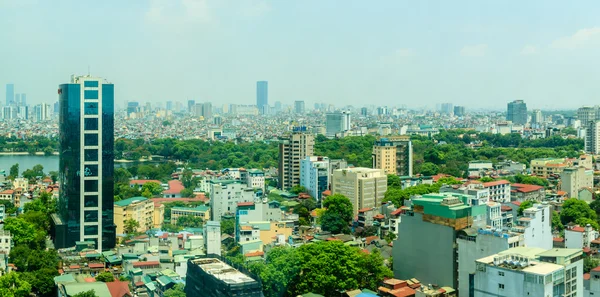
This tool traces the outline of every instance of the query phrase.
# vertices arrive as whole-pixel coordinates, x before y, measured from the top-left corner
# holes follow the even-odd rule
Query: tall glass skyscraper
[[[14,92],[14,84],[6,84],[6,106],[10,106],[14,104],[15,95]]]
[[[527,108],[526,103],[522,100],[517,100],[508,103],[507,107],[507,111],[506,120],[511,122],[515,124],[523,125],[527,124],[528,117],[527,114]]]
[[[266,81],[258,81],[257,84],[257,90],[256,88],[257,94],[257,102],[256,104],[259,111],[259,113],[264,114],[266,113],[266,109],[268,109],[268,82]]]
[[[58,90],[60,106],[59,118],[60,140],[60,154],[59,169],[60,191],[58,203],[58,214],[52,215],[53,227],[53,237],[56,248],[73,247],[78,241],[93,241],[99,250],[107,250],[115,247],[115,226],[113,221],[114,153],[114,85],[96,77],[86,76],[72,76],[70,83],[60,85]]]

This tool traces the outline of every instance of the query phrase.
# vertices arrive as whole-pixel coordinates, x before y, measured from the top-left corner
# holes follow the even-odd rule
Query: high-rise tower
[[[267,109],[268,109],[268,82],[266,81],[258,81],[256,86],[257,98],[256,97],[257,103],[256,103],[260,114],[265,114]]]
[[[102,78],[87,76],[72,76],[70,83],[60,85],[58,90],[60,106],[59,118],[60,140],[60,154],[59,169],[60,191],[58,203],[58,214],[53,214],[53,235],[56,248],[73,247],[78,241],[93,241],[99,250],[107,250],[115,246],[115,226],[113,221],[114,153],[114,85],[106,82]]]
[[[516,100],[507,104],[507,111],[506,120],[511,122],[515,124],[523,125],[527,124],[527,108],[526,103],[522,100]]]
[[[14,104],[15,95],[14,92],[14,84],[6,84],[6,106],[10,106]]]

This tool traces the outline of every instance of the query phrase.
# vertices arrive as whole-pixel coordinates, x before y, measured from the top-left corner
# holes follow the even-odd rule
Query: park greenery
[[[335,194],[326,198],[323,203],[323,207],[326,209],[321,218],[321,227],[324,231],[328,231],[334,234],[341,234],[339,233],[349,234],[350,230],[349,223],[351,222],[353,213],[353,206],[350,200],[346,196],[339,194]]]
[[[58,150],[59,144],[58,137],[54,137],[50,138],[42,136],[35,136],[23,139],[19,138],[15,136],[8,137],[4,136],[0,136],[0,152],[17,152],[22,153],[26,152],[30,154],[34,154],[38,152],[42,152],[46,155],[50,155]]]
[[[404,201],[410,198],[415,195],[422,195],[432,193],[438,193],[441,186],[446,185],[460,184],[461,182],[454,178],[450,177],[444,177],[439,179],[436,183],[428,184],[422,184],[402,189],[399,177],[394,175],[388,175],[388,189],[384,195],[384,200],[392,202],[396,207],[400,207],[404,205]]]
[[[330,241],[307,244],[298,248],[282,247],[276,247],[267,253],[265,262],[253,262],[247,265],[249,270],[259,276],[263,284],[263,292],[266,297],[295,296],[309,292],[330,296],[339,296],[339,291],[368,288],[375,291],[385,277],[393,277],[390,269],[384,265],[383,259],[377,249],[370,253],[365,253],[358,248],[346,245],[339,241]]]

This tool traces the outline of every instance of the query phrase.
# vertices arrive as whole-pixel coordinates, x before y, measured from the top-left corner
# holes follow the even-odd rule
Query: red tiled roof
[[[403,287],[398,289],[392,290],[390,292],[391,294],[396,297],[406,297],[415,296],[416,292],[415,290],[409,287]]]
[[[596,272],[600,272],[600,266],[599,266],[595,268],[590,271]]]
[[[90,263],[89,266],[89,268],[95,269],[100,268],[104,268],[104,264],[98,263]]]
[[[370,236],[365,238],[365,242],[367,245],[371,244],[371,242],[378,239],[380,237],[376,236]]]
[[[504,205],[501,206],[501,211],[512,211],[512,208],[508,206]]]
[[[184,187],[181,181],[177,180],[171,180],[168,182],[169,188],[169,189],[162,192],[165,194],[180,194]]]
[[[0,192],[0,194],[11,194],[11,195],[15,192],[12,190],[4,190],[6,191]]]
[[[135,184],[140,185],[144,185],[146,183],[151,182],[158,183],[160,186],[161,182],[157,180],[146,180],[140,179],[142,180],[132,180],[128,183],[131,185]]]
[[[510,184],[510,182],[506,180],[498,180],[500,181],[495,181],[483,183],[483,186],[487,188],[487,187],[491,187],[506,184]]]
[[[583,275],[583,279],[585,280],[589,280],[590,278],[590,273],[586,273]]]
[[[241,202],[236,204],[238,205],[236,206],[250,206],[254,205],[254,202]]]
[[[568,193],[565,191],[557,191],[557,195],[562,196],[564,196]]]
[[[511,188],[516,188],[512,190],[514,190],[519,192],[526,193],[537,191],[538,191],[545,188],[544,187],[535,185],[524,184],[520,184],[516,183],[511,185]]]
[[[106,283],[106,285],[112,297],[116,297],[133,296],[130,291],[128,286],[129,282],[125,281],[116,281],[112,282]]]
[[[579,226],[575,226],[577,227],[574,227],[570,229],[567,230],[571,231],[580,232],[585,232],[585,228]]]
[[[139,262],[135,262],[133,263],[133,267],[151,266],[159,266],[160,264],[160,262],[158,261],[141,261]]]
[[[385,218],[385,216],[381,214],[378,214],[373,217],[376,219],[381,219]]]
[[[258,251],[254,252],[247,253],[243,256],[248,257],[254,257],[263,256],[264,254],[264,252],[262,251]]]
[[[88,283],[96,282],[96,279],[93,277],[86,277],[88,278],[84,278],[84,280],[87,284]]]
[[[517,201],[512,201],[511,203],[515,205],[520,206],[521,204],[521,202]]]
[[[365,208],[358,210],[358,213],[362,213],[373,210],[373,208]]]
[[[331,195],[331,191],[330,190],[326,190],[322,192],[322,195],[325,196],[330,196]]]
[[[564,240],[564,238],[556,237],[554,237],[553,240],[553,242],[563,242]]]
[[[70,264],[69,269],[80,269],[80,265],[71,265]]]
[[[144,282],[142,281],[138,281],[137,283],[136,281],[134,285],[137,287],[140,287],[144,285]]]
[[[397,209],[392,212],[391,211],[391,215],[395,216],[399,215],[402,211],[402,210],[403,209],[399,208]]]

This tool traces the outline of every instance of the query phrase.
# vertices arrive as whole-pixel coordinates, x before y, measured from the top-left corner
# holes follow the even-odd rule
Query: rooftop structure
[[[185,291],[187,296],[225,297],[230,296],[240,296],[243,292],[243,296],[252,297],[262,297],[262,286],[259,280],[252,276],[246,271],[243,272],[234,268],[217,257],[209,257],[190,259],[187,264],[188,266]]]

